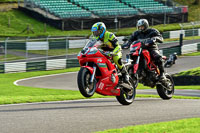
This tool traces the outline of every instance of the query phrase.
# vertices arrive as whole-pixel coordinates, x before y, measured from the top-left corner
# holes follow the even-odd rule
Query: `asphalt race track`
[[[118,103],[115,98],[106,98],[104,99],[99,99],[79,100],[69,101],[51,102],[30,104],[8,105],[4,105],[0,106],[0,132],[3,133],[88,133],[108,129],[115,128],[119,128],[131,125],[145,124],[150,123],[175,120],[186,118],[200,117],[200,100],[174,99],[170,100],[166,100],[147,98],[136,98],[133,104],[127,106],[123,106]]]
[[[37,87],[42,88],[62,89],[71,90],[78,90],[77,83],[77,72],[73,72],[71,73],[67,73],[51,75],[47,76],[37,77],[25,79],[20,80],[15,82],[15,84],[25,86]],[[200,66],[199,64],[200,60],[200,56],[194,56],[190,57],[187,56],[183,57],[179,57],[175,65],[174,64],[171,68],[167,68],[166,71],[170,74],[178,73],[179,72],[190,69],[195,68]],[[176,90],[175,93],[175,95],[193,96],[197,96],[200,97],[200,90],[193,91],[191,90]],[[137,90],[137,93],[142,94],[157,94],[155,89],[151,89],[153,90]]]

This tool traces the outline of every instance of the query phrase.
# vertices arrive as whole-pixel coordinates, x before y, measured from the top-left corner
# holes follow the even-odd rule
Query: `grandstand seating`
[[[153,0],[121,0],[121,1],[130,6],[140,10],[141,11],[147,14],[154,13],[152,14],[159,13],[168,13],[173,12],[173,9],[167,6],[163,5],[163,4]]]
[[[139,11],[145,13],[145,14],[149,14],[154,13],[152,14],[158,13],[173,12],[173,9],[158,2],[153,0],[25,0],[30,3],[60,18],[88,18],[92,16],[92,12],[95,15],[102,17],[119,16],[131,16],[135,15],[139,13]]]
[[[79,7],[76,5],[74,5],[66,0],[29,0],[29,1],[34,3],[37,6],[47,11],[52,14],[61,18],[76,18],[89,17],[91,16],[91,12],[85,10],[80,7]]]
[[[138,10],[134,9],[133,7],[129,7],[129,6],[124,4],[117,0],[69,0],[72,2],[90,11],[96,15],[101,16],[127,16],[134,15],[138,13]]]

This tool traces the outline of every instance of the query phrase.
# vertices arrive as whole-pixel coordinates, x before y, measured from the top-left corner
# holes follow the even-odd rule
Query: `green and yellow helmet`
[[[96,23],[92,26],[91,30],[93,33],[94,37],[98,40],[101,40],[99,39],[103,38],[104,35],[106,31],[106,27],[104,23],[102,22],[98,22]]]

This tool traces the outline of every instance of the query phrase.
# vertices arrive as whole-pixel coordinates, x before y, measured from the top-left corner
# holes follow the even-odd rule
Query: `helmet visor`
[[[100,36],[100,32],[97,30],[98,31],[93,31],[93,35],[96,37]]]
[[[140,31],[144,31],[145,29],[146,28],[142,25],[143,26],[138,26],[138,30]]]

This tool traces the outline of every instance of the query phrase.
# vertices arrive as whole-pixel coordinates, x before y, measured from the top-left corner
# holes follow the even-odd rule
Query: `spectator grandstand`
[[[141,11],[141,12],[148,13],[146,14],[151,13],[169,13],[173,12],[173,8],[171,8],[162,4],[162,3],[157,2],[159,1],[149,0],[120,0],[130,6],[135,8]]]
[[[138,10],[134,9],[133,7],[129,7],[129,6],[124,4],[119,1],[113,0],[69,0],[75,4],[80,6],[90,11],[96,15],[101,16],[126,16],[138,14]]]
[[[141,18],[145,18],[149,20],[150,24],[160,24],[164,23],[168,21],[167,23],[181,22],[186,22],[188,13],[185,7],[173,7],[170,5],[166,5],[165,1],[169,2],[173,0],[24,0],[24,7],[20,7],[20,9],[26,12],[30,15],[30,14],[34,17],[44,22],[46,22],[56,27],[64,30],[73,29],[87,29],[91,27],[92,23],[99,21],[104,21],[109,28],[116,28],[116,26],[120,27],[130,27],[135,26],[137,20]],[[52,19],[52,15],[58,19],[53,18]],[[36,12],[37,9],[41,11]],[[43,15],[48,14],[50,15]]]
[[[30,3],[35,5],[33,6],[39,7],[44,10],[45,10],[54,15],[61,18],[74,18],[89,17],[91,16],[91,12],[85,10],[80,7],[78,7],[78,6],[66,1],[67,0],[27,0],[27,2],[31,2]]]

